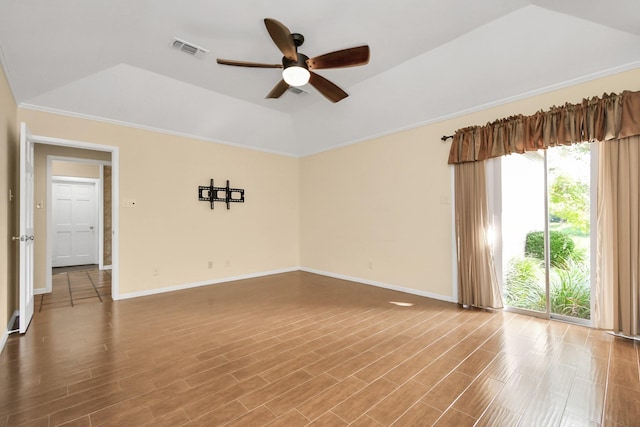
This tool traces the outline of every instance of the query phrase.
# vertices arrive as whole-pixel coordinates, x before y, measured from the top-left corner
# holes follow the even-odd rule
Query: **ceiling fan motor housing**
[[[285,69],[292,66],[297,66],[301,67],[305,69],[308,69],[307,61],[309,57],[301,53],[298,53],[298,60],[296,61],[290,59],[286,57],[282,57],[282,62],[283,66]]]

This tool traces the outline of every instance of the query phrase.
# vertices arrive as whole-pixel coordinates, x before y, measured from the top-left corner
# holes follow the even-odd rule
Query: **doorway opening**
[[[36,209],[46,204],[46,268],[45,285],[44,289],[37,289],[35,293],[51,293],[54,281],[52,268],[95,264],[99,271],[112,269],[112,237],[113,233],[112,218],[112,171],[111,160],[100,160],[76,157],[69,157],[46,154],[46,202],[36,200]]]
[[[41,239],[47,242],[36,251],[36,270],[34,274],[40,287],[35,292],[43,294],[40,304],[47,295],[52,296],[55,281],[65,280],[67,294],[74,290],[76,294],[68,296],[70,301],[91,297],[92,291],[97,299],[118,299],[118,204],[113,202],[118,196],[118,148],[84,142],[33,136],[36,152],[36,161],[45,162],[46,168],[37,168],[36,189],[40,184],[41,192],[34,201],[36,213],[36,224],[46,229],[46,233],[40,233]],[[54,279],[54,268],[81,266],[77,268],[83,272],[56,271],[64,275]],[[38,216],[43,217],[38,224]]]
[[[34,313],[35,299],[34,284],[46,282],[41,277],[38,281],[37,274],[44,276],[51,274],[50,254],[44,249],[50,241],[47,235],[47,219],[40,202],[40,210],[36,209],[36,200],[43,200],[42,194],[47,192],[47,185],[41,182],[50,180],[43,171],[42,161],[38,161],[37,147],[64,152],[69,150],[84,153],[86,149],[105,154],[112,165],[112,185],[111,192],[112,200],[119,200],[119,151],[118,147],[40,136],[32,135],[24,121],[20,123],[19,190],[19,230],[20,236],[13,239],[20,241],[19,256],[19,310],[13,315],[18,319],[18,329],[12,332],[26,333]],[[112,299],[119,299],[119,236],[118,232],[119,220],[118,203],[113,203],[110,210],[112,218],[112,278],[111,285]],[[38,228],[38,240],[34,237]],[[36,227],[37,219],[41,224]]]

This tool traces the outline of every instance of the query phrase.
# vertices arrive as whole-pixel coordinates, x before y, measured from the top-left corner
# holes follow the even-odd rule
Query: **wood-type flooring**
[[[594,329],[503,312],[472,310],[448,303],[302,272],[295,272],[113,302],[109,300],[37,311],[26,335],[11,335],[0,357],[0,426],[406,426],[640,426],[640,376],[637,344]]]

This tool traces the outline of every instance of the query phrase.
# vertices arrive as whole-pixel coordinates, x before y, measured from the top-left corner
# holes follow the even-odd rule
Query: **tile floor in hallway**
[[[35,310],[40,311],[55,308],[79,305],[89,303],[99,303],[107,300],[111,300],[111,272],[108,270],[99,270],[96,265],[79,266],[54,268],[52,274],[52,292],[50,293],[37,295],[35,301]]]

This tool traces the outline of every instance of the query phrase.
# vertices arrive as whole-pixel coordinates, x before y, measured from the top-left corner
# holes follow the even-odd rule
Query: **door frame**
[[[112,300],[119,300],[119,188],[119,147],[82,141],[78,141],[37,135],[32,135],[32,141],[36,144],[59,146],[88,150],[109,152],[111,154],[112,182],[112,278]],[[46,271],[47,288],[51,287],[51,263],[50,240],[47,235],[47,250]],[[51,204],[50,201],[51,176],[48,160],[47,165],[47,210]],[[49,223],[50,219],[49,212],[47,212],[47,224],[49,231]],[[100,162],[104,165],[108,165],[110,162]],[[92,161],[89,159],[83,159],[83,161]]]
[[[111,162],[107,162],[77,158],[63,157],[47,155],[47,183],[46,206],[47,239],[46,243],[47,269],[45,288],[35,289],[34,293],[48,293],[52,292],[52,268],[53,248],[55,239],[55,235],[53,223],[53,185],[57,183],[85,183],[94,185],[96,207],[95,208],[98,233],[96,241],[97,248],[96,257],[97,261],[100,270],[104,269],[103,256],[104,234],[103,195],[103,176],[102,171],[105,164],[110,165]],[[100,178],[73,177],[52,175],[51,170],[52,161],[61,161],[91,164],[98,164],[100,167]]]

